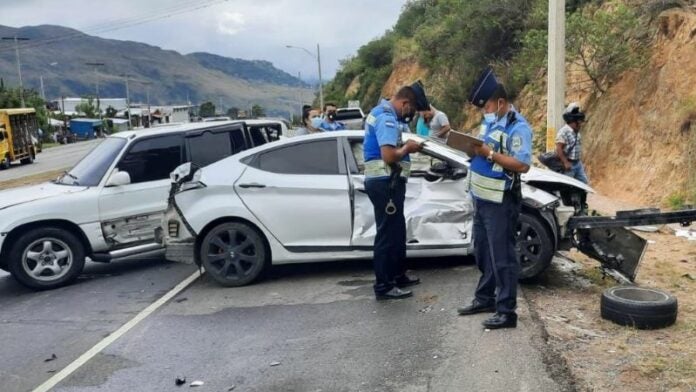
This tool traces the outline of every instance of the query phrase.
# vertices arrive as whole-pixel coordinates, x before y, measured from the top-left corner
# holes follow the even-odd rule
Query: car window
[[[182,135],[169,135],[167,136],[155,137],[135,142],[121,161],[118,166],[119,170],[128,172],[131,178],[131,184],[160,180],[168,178],[170,173],[182,163]]]
[[[68,185],[97,186],[123,149],[127,142],[126,138],[114,137],[109,137],[95,147],[68,172],[71,174],[62,176],[57,183]]]
[[[338,161],[338,149],[336,140],[320,140],[295,144],[259,154],[253,162],[253,165],[261,170],[277,173],[288,174],[302,174],[325,175],[339,174]]]
[[[214,133],[209,130],[198,135],[187,137],[187,145],[191,162],[199,167],[203,167],[222,159],[232,154],[232,141],[229,132],[222,132]]]
[[[269,124],[266,125],[249,126],[249,133],[253,142],[254,146],[259,146],[270,142],[279,140],[282,133],[280,124]]]
[[[340,120],[363,119],[363,117],[362,112],[358,109],[346,109],[342,110],[339,110],[336,114],[336,119],[340,121]]]

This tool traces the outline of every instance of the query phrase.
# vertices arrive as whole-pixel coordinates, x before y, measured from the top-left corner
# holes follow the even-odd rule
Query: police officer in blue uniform
[[[337,112],[337,108],[335,104],[331,103],[324,104],[324,117],[322,122],[319,127],[321,130],[329,132],[333,131],[346,130],[345,124],[341,122],[336,120]]]
[[[364,139],[365,189],[373,205],[377,230],[374,245],[374,268],[376,279],[374,290],[377,300],[384,300],[411,297],[412,292],[403,288],[420,283],[419,278],[406,276],[406,226],[404,214],[404,206],[407,180],[410,172],[410,163],[409,154],[421,150],[421,145],[411,139],[403,144],[402,133],[408,129],[407,125],[417,113],[430,107],[421,83],[417,82],[412,85],[403,87],[389,100],[382,99],[366,118]]]
[[[515,234],[521,206],[520,174],[528,171],[531,163],[532,132],[526,120],[510,104],[504,86],[497,81],[490,67],[482,73],[469,98],[470,102],[483,110],[484,119],[481,128],[481,136],[485,143],[476,149],[470,168],[470,189],[476,208],[474,224],[474,241],[476,262],[481,275],[472,304],[458,309],[460,316],[486,312],[495,312],[494,316],[482,322],[487,329],[515,328],[517,324],[516,305],[518,278],[520,269],[515,250]]]

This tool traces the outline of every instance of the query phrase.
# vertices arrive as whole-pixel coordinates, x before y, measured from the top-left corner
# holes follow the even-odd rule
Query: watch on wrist
[[[487,157],[486,156],[487,161],[492,162],[494,161],[493,156],[494,156],[494,152],[495,151],[491,150],[490,151]]]

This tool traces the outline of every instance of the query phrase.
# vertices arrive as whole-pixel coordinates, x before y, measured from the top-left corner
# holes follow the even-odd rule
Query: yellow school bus
[[[37,135],[38,125],[35,109],[31,108],[25,108],[21,109],[0,109],[0,169],[5,169],[9,168],[12,162],[19,161],[23,164],[32,164],[36,156],[36,147],[33,142],[32,136]]]

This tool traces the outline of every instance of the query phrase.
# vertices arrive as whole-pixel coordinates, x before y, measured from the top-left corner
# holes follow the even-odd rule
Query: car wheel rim
[[[69,271],[73,263],[74,258],[71,248],[64,242],[54,238],[43,238],[33,242],[23,251],[22,266],[25,272],[34,280],[45,282],[55,281],[65,276]]]
[[[207,267],[212,273],[230,280],[237,280],[242,279],[250,275],[259,262],[258,253],[254,242],[251,236],[252,234],[245,231],[233,229],[228,229],[214,234],[210,240],[204,255],[206,257]]]
[[[539,262],[543,244],[539,234],[531,225],[526,222],[520,222],[517,232],[516,241],[516,250],[520,264],[523,270]]]

